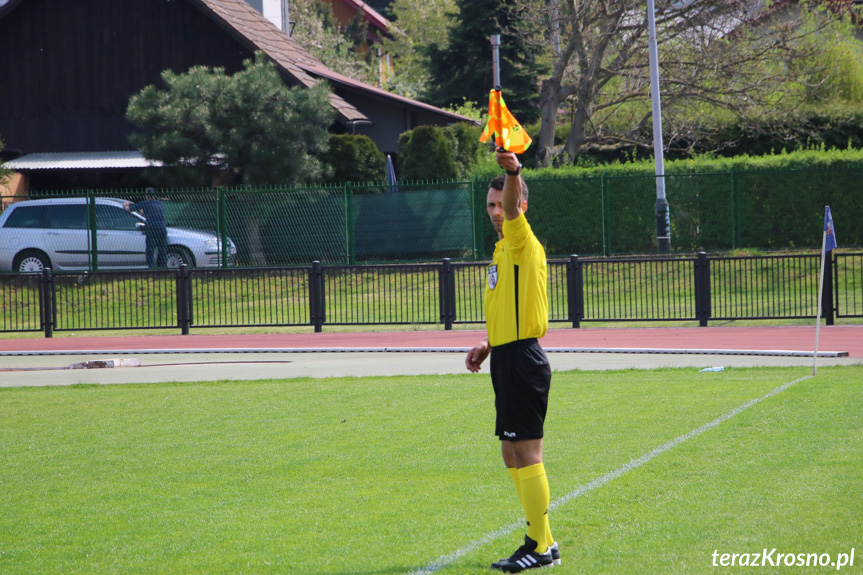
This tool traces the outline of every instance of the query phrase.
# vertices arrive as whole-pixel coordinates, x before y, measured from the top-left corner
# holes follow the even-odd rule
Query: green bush
[[[444,180],[455,179],[459,177],[459,171],[448,140],[442,128],[435,126],[420,126],[401,136],[399,142],[399,174],[400,180],[412,181],[433,179],[438,180]]]
[[[460,122],[443,128],[443,132],[450,146],[452,156],[456,164],[458,172],[457,178],[464,179],[468,176],[475,162],[477,152],[480,144],[478,140],[483,129],[477,126],[473,126],[463,122]]]
[[[759,156],[751,155],[741,155],[733,157],[715,157],[706,155],[685,159],[666,161],[666,174],[686,174],[727,172],[733,170],[804,170],[840,167],[859,168],[863,163],[863,149],[825,149],[820,148],[788,152],[782,151]],[[592,166],[565,166],[554,168],[525,169],[525,178],[569,178],[600,177],[604,174],[611,176],[652,176],[654,172],[654,161],[652,156],[636,162],[621,162]]]
[[[386,157],[368,136],[364,135],[339,134],[330,136],[329,149],[324,159],[332,168],[332,173],[328,180],[330,182],[355,182],[360,183],[385,181],[386,175]]]
[[[718,143],[724,141],[736,142],[733,148],[728,148],[721,152],[724,155],[768,155],[785,150],[789,152],[823,147],[826,149],[863,148],[863,108],[856,106],[835,104],[810,111],[794,120],[793,124],[779,120],[767,121],[756,127],[742,127],[738,125],[729,125],[716,132],[711,141],[705,143],[704,148],[717,147]]]
[[[666,162],[666,193],[671,211],[672,247],[675,252],[722,251],[738,248],[785,249],[792,248],[820,248],[824,205],[831,205],[841,247],[863,246],[863,202],[858,183],[863,175],[863,150],[835,149],[730,158],[701,157]],[[528,218],[550,256],[640,253],[655,252],[655,216],[656,184],[653,160],[583,168],[571,166],[557,169],[526,169],[524,175],[531,190]],[[496,165],[490,171],[487,167],[475,172],[478,182],[486,182],[501,171]],[[490,235],[484,242],[488,251]]]

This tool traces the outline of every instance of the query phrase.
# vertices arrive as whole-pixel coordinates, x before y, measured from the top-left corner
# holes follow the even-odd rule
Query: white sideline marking
[[[777,387],[763,396],[749,401],[705,424],[683,435],[677,437],[620,467],[588,483],[578,487],[571,492],[551,502],[549,510],[557,508],[582,495],[602,486],[632,470],[641,466],[679,445],[719,425],[740,413],[764,400],[777,395],[797,383],[814,377],[806,376]],[[421,575],[433,573],[451,564],[481,547],[501,537],[509,535],[524,525],[522,521],[516,521],[469,543],[465,546],[450,554],[441,557],[426,567],[412,571],[412,575]]]

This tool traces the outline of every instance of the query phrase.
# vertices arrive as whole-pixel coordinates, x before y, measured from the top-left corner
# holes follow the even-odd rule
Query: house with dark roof
[[[368,26],[368,44],[380,42],[382,38],[388,35],[390,23],[376,8],[361,0],[323,0],[332,8],[333,14],[340,26],[346,26],[356,18],[361,18]],[[297,0],[245,0],[253,7],[282,30],[290,35],[291,13],[291,5]],[[382,2],[381,7],[386,6],[389,2]]]
[[[471,119],[351,79],[328,68],[244,0],[9,0],[0,7],[0,134],[6,146],[2,152],[8,167],[28,176],[30,188],[139,186],[142,167],[146,163],[127,141],[132,128],[124,116],[129,98],[149,84],[161,85],[160,73],[167,68],[181,74],[193,66],[223,67],[229,74],[242,69],[242,62],[262,50],[276,65],[287,85],[307,86],[324,79],[332,89],[330,101],[338,117],[331,131],[368,135],[383,153],[395,153],[399,134],[421,125],[443,125]],[[70,169],[68,161],[81,167]]]
[[[367,39],[369,44],[380,42],[382,38],[388,35],[389,23],[380,13],[361,0],[327,0],[333,8],[333,14],[341,26],[346,26],[356,18],[360,18],[367,24],[368,28]]]
[[[392,57],[382,49],[382,39],[391,37],[390,29],[392,25],[378,10],[361,0],[321,0],[332,8],[333,16],[340,27],[345,28],[357,20],[364,22],[366,26],[366,39],[360,47],[362,54],[366,54],[370,49],[375,52],[370,56],[377,60],[380,71],[380,85],[386,85],[387,78],[392,72],[393,66]],[[250,5],[281,30],[292,36],[296,22],[292,17],[294,13],[293,5],[296,0],[245,0]]]

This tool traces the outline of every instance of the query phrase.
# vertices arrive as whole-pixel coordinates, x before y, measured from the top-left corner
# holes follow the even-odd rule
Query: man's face
[[[502,201],[503,191],[492,188],[489,188],[487,196],[487,212],[494,228],[500,237],[502,237],[503,229],[504,213],[502,206]]]
[[[490,187],[487,196],[487,212],[494,228],[498,234],[499,238],[503,238],[503,223],[505,218],[502,203],[503,191]],[[521,206],[522,212],[526,212],[527,208],[527,202],[523,201]]]

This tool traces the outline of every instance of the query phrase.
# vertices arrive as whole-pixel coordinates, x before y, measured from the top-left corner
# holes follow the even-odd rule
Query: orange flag
[[[520,155],[528,148],[532,140],[527,133],[509,111],[502,97],[501,91],[493,89],[490,92],[489,102],[488,121],[479,141],[486,142],[494,133],[497,146]]]

